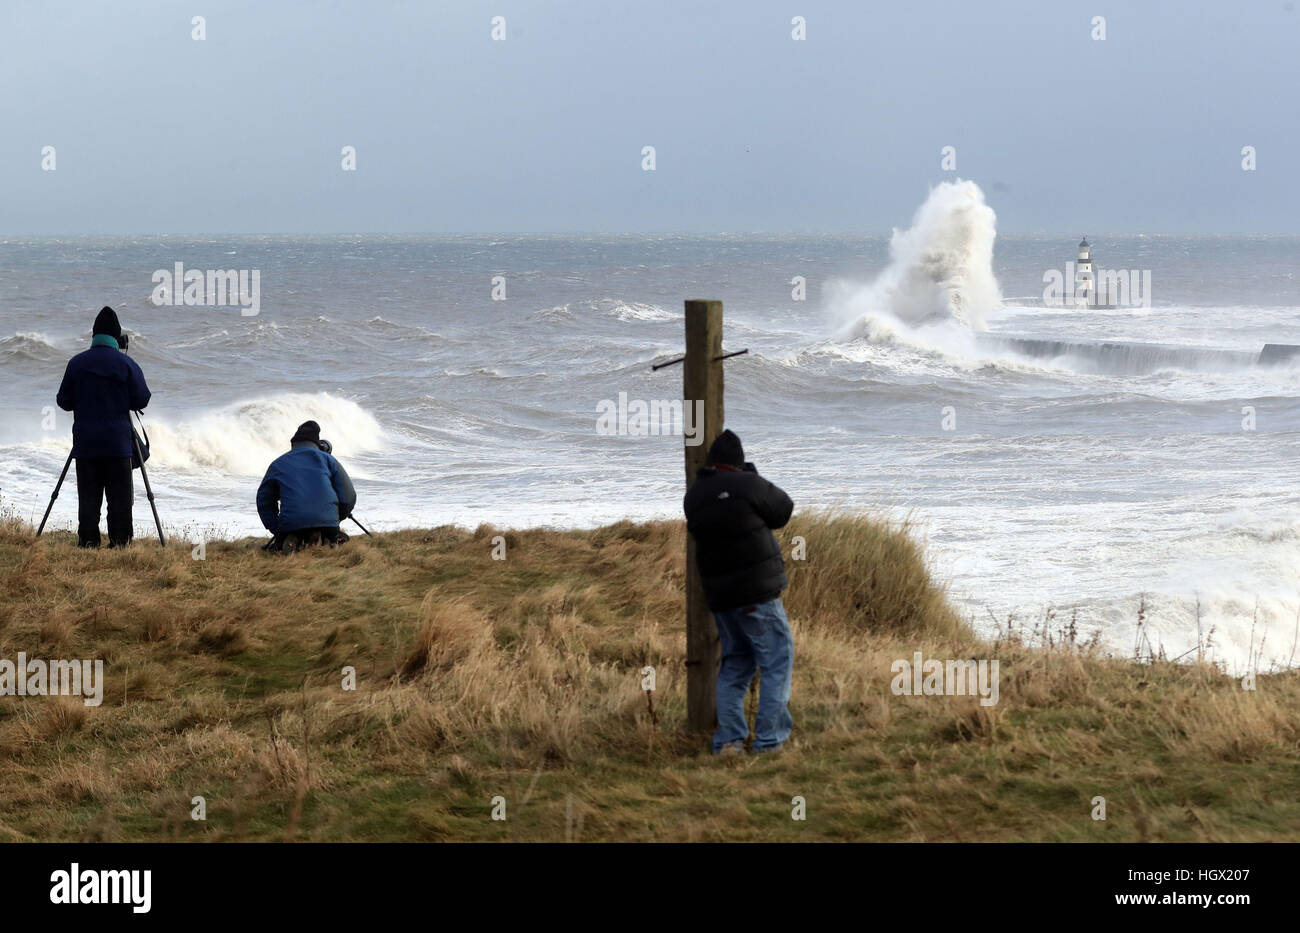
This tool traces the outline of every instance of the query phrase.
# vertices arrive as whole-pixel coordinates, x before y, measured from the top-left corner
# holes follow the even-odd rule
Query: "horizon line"
[[[195,231],[71,232],[34,233],[30,232],[0,232],[0,240],[28,237],[41,239],[109,237],[451,237],[647,237],[661,236],[684,237],[850,237],[889,238],[894,232],[838,231],[812,232],[757,230],[727,231],[652,230],[644,231],[540,230],[494,231],[408,231],[236,231],[202,232]],[[1296,237],[1300,235],[1298,231],[1245,232],[1199,231],[1105,231],[1088,235],[1096,237]],[[1081,235],[1074,231],[997,231],[996,237],[1072,237]]]

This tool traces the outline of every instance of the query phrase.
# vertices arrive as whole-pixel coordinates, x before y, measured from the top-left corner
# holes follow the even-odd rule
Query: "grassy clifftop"
[[[796,637],[793,740],[780,755],[718,759],[684,726],[683,527],[679,522],[616,525],[583,532],[436,529],[395,533],[285,558],[263,554],[252,541],[209,544],[201,562],[184,545],[166,549],[144,540],[124,552],[79,552],[66,534],[36,540],[24,524],[0,524],[0,657],[103,658],[106,682],[102,706],[88,708],[77,698],[0,696],[0,840],[296,839],[301,840],[1231,840],[1300,838],[1300,674],[1262,675],[1253,693],[1210,667],[1109,659],[1060,632],[1046,645],[1009,637],[982,643],[967,629],[927,574],[920,550],[905,531],[857,517],[800,514],[781,535],[787,555],[795,535],[805,540],[806,560],[792,560],[786,602]],[[921,651],[926,659],[997,658],[1001,666],[999,702],[985,707],[969,696],[894,696],[890,666]],[[656,668],[657,688],[649,702],[640,685],[645,665]],[[191,820],[195,796],[206,798],[206,821]],[[805,799],[807,820],[790,818],[795,796]],[[492,820],[494,797],[504,797],[507,820]],[[497,534],[505,536],[506,559],[491,559]],[[1106,820],[1091,819],[1097,796],[1106,798]],[[355,668],[355,690],[343,690],[344,667]]]

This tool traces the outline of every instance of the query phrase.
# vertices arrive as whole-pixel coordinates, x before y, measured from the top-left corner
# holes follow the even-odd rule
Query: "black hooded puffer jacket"
[[[778,597],[788,583],[780,550],[772,530],[787,524],[793,509],[792,499],[782,490],[756,473],[753,463],[745,463],[742,469],[705,467],[699,470],[683,501],[688,530],[696,543],[696,561],[710,609],[716,612],[766,602]]]

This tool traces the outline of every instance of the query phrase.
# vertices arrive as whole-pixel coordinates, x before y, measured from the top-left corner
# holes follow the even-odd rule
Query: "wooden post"
[[[724,417],[723,363],[717,359],[722,353],[722,301],[686,300],[685,305],[685,357],[683,367],[683,409],[693,411],[697,399],[703,401],[703,425],[697,425],[699,444],[684,446],[687,489],[695,481],[697,470],[705,465],[709,447],[723,429]],[[696,565],[694,540],[687,534],[686,573],[687,709],[689,729],[709,732],[716,728],[715,686],[720,660],[719,642],[713,617],[708,607]]]

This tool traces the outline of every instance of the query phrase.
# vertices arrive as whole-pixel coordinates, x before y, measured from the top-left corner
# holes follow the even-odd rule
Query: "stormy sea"
[[[69,449],[71,415],[51,409],[67,358],[88,346],[91,321],[102,304],[116,307],[154,395],[143,419],[153,446],[148,469],[165,526],[188,540],[262,534],[253,501],[259,478],[302,420],[316,419],[359,487],[358,517],[374,530],[442,524],[575,527],[679,515],[683,484],[681,425],[599,423],[598,411],[681,398],[681,367],[650,368],[682,353],[684,298],[722,299],[725,315],[726,365],[726,424],[742,436],[748,456],[803,507],[838,507],[908,521],[925,542],[933,569],[978,628],[1068,619],[1118,653],[1134,653],[1139,611],[1149,628],[1146,647],[1175,658],[1210,640],[1212,655],[1235,668],[1292,664],[1300,590],[1300,356],[1262,354],[1266,345],[1300,345],[1295,269],[1300,237],[1111,235],[1087,231],[1095,266],[1137,274],[1125,303],[1107,308],[1048,300],[1053,270],[1072,283],[1082,230],[1035,236],[997,236],[995,208],[973,182],[942,184],[890,236],[297,236],[12,238],[0,241],[0,362],[3,366],[0,507],[39,522]],[[257,301],[185,302],[180,284],[161,302],[157,274],[178,268],[257,271]],[[75,493],[68,485],[49,522],[57,530],[75,526]],[[136,534],[151,535],[152,519],[138,487]]]

